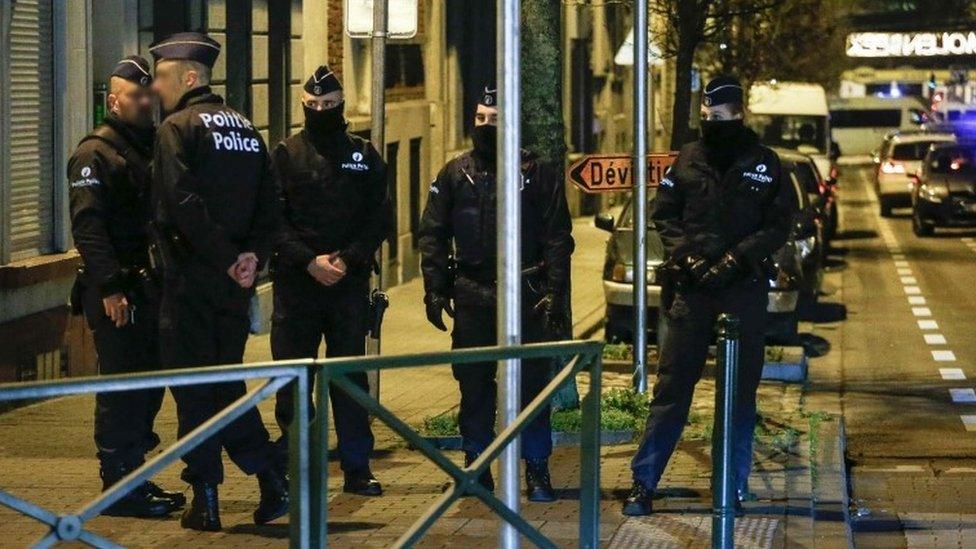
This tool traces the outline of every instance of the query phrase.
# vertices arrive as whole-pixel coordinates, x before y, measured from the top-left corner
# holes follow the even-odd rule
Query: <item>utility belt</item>
[[[162,278],[164,273],[178,268],[192,255],[192,248],[185,238],[175,227],[155,221],[151,221],[148,226],[150,240],[149,255],[150,266],[157,277]]]
[[[153,271],[146,265],[142,263],[131,264],[120,267],[119,282],[123,292],[128,298],[132,298],[134,294],[147,295],[157,292],[159,287],[158,279],[154,275]],[[83,264],[77,270],[76,278],[71,290],[70,301],[71,314],[76,315],[84,314],[84,293],[91,285],[88,281],[88,274]]]
[[[497,299],[497,274],[494,270],[479,266],[469,266],[458,263],[453,271],[457,274],[453,277],[453,297],[456,303],[477,306],[495,306]],[[532,295],[524,296],[523,302],[528,305],[535,302],[534,298],[545,295],[547,290],[545,275],[545,264],[541,262],[524,267],[521,271],[521,281]]]

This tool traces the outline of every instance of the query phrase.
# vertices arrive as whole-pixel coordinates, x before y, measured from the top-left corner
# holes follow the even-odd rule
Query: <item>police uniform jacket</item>
[[[678,259],[696,253],[714,262],[729,250],[757,274],[761,273],[760,265],[770,255],[784,245],[789,234],[797,203],[793,186],[782,178],[780,160],[775,152],[759,143],[755,133],[748,129],[743,129],[742,150],[723,175],[709,162],[706,149],[700,141],[689,143],[681,149],[677,161],[660,184],[650,216],[659,233],[668,256]]]
[[[316,256],[337,252],[346,264],[350,276],[361,278],[368,277],[375,253],[391,228],[392,212],[387,190],[386,167],[380,155],[367,140],[340,130],[323,137],[314,136],[306,129],[278,144],[273,153],[274,172],[281,189],[282,222],[275,245],[274,270],[304,273],[307,266]]]
[[[157,132],[154,159],[153,196],[156,219],[161,225],[174,228],[188,246],[189,259],[207,264],[224,272],[235,263],[240,252],[256,253],[261,266],[268,259],[277,225],[277,188],[271,173],[269,156],[263,139],[249,120],[224,104],[223,99],[205,86],[187,92],[174,110],[161,124]]]
[[[110,115],[105,122],[84,138],[68,161],[67,170],[72,235],[85,267],[82,282],[106,296],[125,290],[127,282],[123,269],[148,266],[148,238],[150,170],[152,143],[151,130],[141,130],[130,126]]]
[[[496,265],[497,220],[496,211],[497,184],[494,167],[475,152],[470,151],[447,163],[432,183],[419,229],[419,245],[422,255],[422,268],[426,292],[446,295],[450,292],[449,257],[454,252],[460,273],[483,273],[483,278],[494,280]],[[521,160],[522,236],[522,262],[525,267],[543,264],[549,292],[563,293],[568,287],[571,254],[575,248],[571,234],[572,226],[562,181],[552,169],[542,163],[535,154],[523,151]]]

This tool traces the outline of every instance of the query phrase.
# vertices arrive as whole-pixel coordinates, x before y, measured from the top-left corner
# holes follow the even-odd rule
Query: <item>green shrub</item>
[[[434,437],[446,437],[459,435],[458,416],[456,412],[445,412],[434,416],[428,416],[423,418],[423,423],[422,432],[425,436]]]
[[[632,358],[633,354],[631,346],[623,343],[611,343],[604,346],[604,350],[603,357],[608,360],[627,360]]]
[[[602,395],[601,402],[601,406],[605,414],[609,410],[617,410],[634,416],[642,420],[645,419],[649,411],[649,401],[646,395],[640,394],[632,389],[615,388],[608,391]]]
[[[564,409],[552,413],[551,422],[553,431],[560,432],[569,432],[571,433],[580,432],[582,428],[582,417],[580,409]]]

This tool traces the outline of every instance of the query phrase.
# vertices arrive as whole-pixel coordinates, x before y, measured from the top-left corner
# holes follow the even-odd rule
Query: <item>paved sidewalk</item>
[[[826,489],[837,482],[830,448],[836,441],[830,419],[814,425],[804,404],[800,386],[771,383],[761,386],[764,437],[756,449],[757,468],[750,482],[760,501],[747,503],[747,515],[738,521],[738,544],[743,547],[844,546],[835,529],[839,521],[818,509]],[[604,544],[615,547],[679,547],[708,545],[710,516],[710,412],[714,396],[710,379],[701,381],[687,433],[666,473],[658,515],[625,521],[618,510],[630,484],[629,462],[636,444],[602,447],[601,536]],[[93,397],[81,396],[45,402],[0,415],[0,487],[56,511],[73,510],[95,495],[100,487],[91,439]],[[330,544],[337,547],[389,546],[442,494],[450,479],[380,423],[374,422],[378,445],[373,468],[386,489],[382,498],[367,498],[341,494],[341,473],[336,462],[330,465]],[[220,490],[224,532],[207,534],[182,530],[175,517],[153,521],[99,517],[90,524],[95,531],[129,547],[286,547],[289,526],[283,521],[260,528],[250,523],[256,501],[256,483],[227,462],[227,480]],[[381,401],[410,424],[457,406],[457,389],[448,367],[436,366],[385,373],[382,380]],[[561,500],[553,504],[523,503],[522,515],[537,525],[561,547],[577,546],[578,488],[578,448],[559,447],[552,459],[553,479]],[[423,313],[419,280],[393,289],[384,342],[384,355],[447,348],[450,338],[427,325]],[[575,331],[590,331],[591,318],[599,318],[603,300],[600,279],[604,236],[587,220],[576,221],[578,248],[574,270]],[[422,541],[424,547],[495,546],[500,522],[478,501],[468,498],[454,505]],[[36,540],[46,529],[8,510],[0,508],[0,547],[22,547]],[[174,404],[168,396],[156,425],[165,445],[172,443],[176,429]],[[267,339],[258,337],[249,342],[248,360],[269,359]],[[156,477],[164,487],[181,487],[178,463]],[[630,375],[606,373],[605,387],[627,387]],[[270,431],[276,434],[270,402],[260,408]],[[460,464],[460,451],[448,455]],[[587,389],[581,377],[581,392]]]

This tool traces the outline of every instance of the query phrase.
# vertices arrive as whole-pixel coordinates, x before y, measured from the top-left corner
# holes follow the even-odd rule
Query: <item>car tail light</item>
[[[882,172],[889,174],[906,173],[905,167],[903,164],[890,161],[887,161],[882,164],[881,168]]]
[[[626,265],[620,263],[616,263],[613,268],[612,275],[612,280],[618,282],[625,282],[628,278],[628,274],[629,269],[627,269]]]
[[[831,166],[829,178],[833,181],[837,181],[840,175],[837,166]]]

